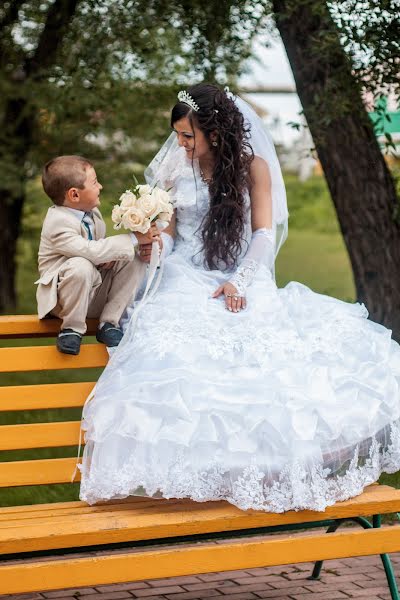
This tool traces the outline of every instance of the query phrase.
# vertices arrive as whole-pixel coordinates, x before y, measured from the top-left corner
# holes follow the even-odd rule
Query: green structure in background
[[[375,132],[378,137],[385,137],[386,141],[381,145],[389,146],[395,151],[400,151],[400,105],[398,111],[387,111],[387,97],[382,97],[377,101],[375,110],[369,113],[369,115],[374,125]]]

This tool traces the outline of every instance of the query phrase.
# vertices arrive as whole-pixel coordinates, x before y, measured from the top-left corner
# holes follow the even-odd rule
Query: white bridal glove
[[[275,242],[276,234],[275,229],[260,228],[254,231],[252,235],[248,250],[243,258],[240,262],[236,271],[230,278],[228,282],[235,286],[239,295],[244,297],[246,289],[251,283],[261,264],[264,264],[269,270],[273,271],[275,256]]]
[[[172,236],[165,232],[161,232],[161,236],[163,244],[163,246],[160,257],[160,261],[164,260],[166,257],[170,255],[173,249],[174,245],[174,239]]]

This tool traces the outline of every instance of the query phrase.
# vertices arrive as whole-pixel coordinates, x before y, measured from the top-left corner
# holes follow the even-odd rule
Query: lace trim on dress
[[[271,482],[265,472],[255,463],[245,467],[234,477],[231,470],[216,462],[205,471],[195,471],[192,464],[184,460],[183,453],[178,454],[167,471],[160,469],[155,459],[145,467],[134,455],[119,472],[111,472],[106,469],[99,470],[93,465],[79,468],[84,472],[81,489],[81,498],[90,504],[103,500],[121,498],[133,495],[144,495],[168,498],[190,498],[199,502],[224,499],[244,510],[252,509],[278,513],[294,510],[305,510],[324,511],[326,507],[362,493],[365,486],[375,482],[383,471],[390,473],[396,472],[400,465],[400,422],[391,425],[390,444],[384,449],[375,437],[371,441],[367,458],[360,458],[357,446],[346,471],[341,474],[332,474],[331,470],[320,464],[308,466],[295,461],[283,468],[277,477]]]
[[[346,361],[348,347],[354,346],[364,333],[366,312],[364,306],[354,305],[354,315],[347,315],[343,312],[337,315],[330,313],[330,320],[318,320],[318,326],[302,332],[291,326],[291,317],[287,315],[287,327],[283,328],[274,316],[274,310],[280,310],[281,306],[278,300],[273,300],[274,290],[271,285],[270,311],[262,326],[254,324],[248,321],[220,322],[218,327],[211,316],[200,308],[197,315],[189,314],[187,319],[185,314],[171,318],[149,306],[146,321],[146,335],[135,334],[136,349],[144,355],[150,353],[154,358],[162,359],[172,350],[185,363],[188,357],[187,340],[191,339],[195,345],[202,348],[211,358],[216,359],[223,357],[227,360],[235,360],[235,353],[241,353],[248,358],[252,357],[261,368],[270,368],[270,355],[287,361],[300,360],[310,360],[315,353],[320,353],[332,360]],[[371,330],[371,344],[379,336]],[[140,327],[142,323],[141,316],[138,323]],[[262,299],[267,302],[266,296]]]

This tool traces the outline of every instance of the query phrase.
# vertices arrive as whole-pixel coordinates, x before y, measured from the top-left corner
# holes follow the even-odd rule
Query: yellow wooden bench
[[[400,552],[400,524],[380,528],[380,514],[400,512],[400,491],[387,486],[371,485],[360,496],[327,509],[325,513],[308,511],[273,514],[252,511],[244,512],[225,502],[196,503],[188,500],[162,500],[135,498],[90,507],[77,501],[0,508],[0,594],[8,594],[96,585],[247,568],[377,554],[382,556],[393,600],[400,600],[387,552]],[[83,345],[79,357],[58,354],[52,339],[49,345],[32,346],[32,338],[56,336],[59,326],[58,320],[38,321],[36,316],[0,317],[0,370],[2,374],[105,366],[107,359],[105,348],[98,344]],[[82,383],[8,385],[0,388],[0,414],[10,411],[27,411],[82,406],[94,383],[90,381]],[[79,422],[4,424],[0,427],[0,452],[25,449],[77,446]],[[29,460],[11,460],[0,462],[0,487],[41,485],[70,482],[76,458],[52,458]],[[27,338],[27,344],[19,347],[3,347],[11,338]],[[293,534],[293,530],[322,525],[330,527],[328,536],[321,529]],[[338,526],[348,520],[359,523],[364,529],[347,528],[336,533]],[[214,538],[222,535],[226,538],[239,537],[216,545]],[[286,535],[259,535],[283,529]],[[322,562],[314,568],[313,577],[318,577]],[[89,323],[92,332],[96,323]]]

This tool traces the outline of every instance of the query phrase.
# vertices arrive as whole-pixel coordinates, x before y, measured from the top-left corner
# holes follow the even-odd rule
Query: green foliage
[[[337,2],[328,2],[341,36],[342,43],[347,53],[351,58],[353,69],[353,74],[362,85],[363,89],[372,93],[374,97],[379,98],[383,91],[389,88],[400,98],[399,62],[400,50],[400,24],[399,13],[400,9],[398,0],[341,0]]]
[[[365,102],[369,102],[370,110],[383,94],[392,93],[400,101],[399,59],[400,53],[400,25],[398,0],[345,0],[321,2],[317,0],[272,0],[271,4],[276,21],[281,28],[290,23],[302,41],[302,50],[307,61],[304,71],[308,73],[306,82],[302,73],[295,73],[303,106],[318,151],[325,145],[325,133],[334,122],[340,123],[349,115],[355,116],[360,128],[372,128],[367,116]],[[290,42],[287,49],[289,57],[297,55],[297,51]],[[390,132],[387,136],[387,146],[391,145]]]
[[[187,84],[208,77],[223,83],[236,79],[250,50],[251,40],[263,23],[265,2],[226,0],[208,5],[198,2],[165,2],[161,0],[75,0],[66,4],[77,6],[63,17],[64,23],[51,22],[54,31],[48,26],[55,14],[62,15],[63,0],[41,2],[12,0],[4,3],[0,9],[0,84],[3,92],[0,98],[0,117],[7,126],[0,129],[0,167],[2,174],[2,185],[14,190],[16,195],[21,194],[21,181],[37,173],[43,163],[54,155],[72,153],[119,162],[127,160],[146,163],[160,142],[168,133],[168,110],[175,103],[177,89]],[[15,156],[29,149],[24,166],[17,164]],[[23,128],[18,128],[17,120],[26,119]],[[16,119],[9,119],[10,111],[17,114]],[[23,117],[17,112],[23,103]]]
[[[263,20],[263,2],[224,0],[218,4],[218,9],[200,11],[200,4],[193,2],[194,11],[185,10],[180,2],[167,2],[159,0],[44,0],[39,3],[32,0],[7,0],[0,5],[0,196],[0,226],[3,232],[1,254],[7,255],[0,283],[0,310],[8,310],[15,304],[14,257],[27,182],[38,174],[42,165],[54,156],[62,154],[79,154],[107,164],[147,163],[169,131],[168,112],[175,102],[178,89],[207,77],[223,82],[235,79],[240,71],[240,65],[249,52],[251,40]],[[35,221],[35,215],[28,214],[28,221]],[[24,250],[24,241],[18,248]]]
[[[361,88],[352,71],[351,56],[345,51],[341,38],[341,33],[333,18],[327,2],[320,2],[316,0],[273,0],[272,4],[277,25],[285,43],[296,81],[305,116],[311,131],[316,148],[320,151],[329,144],[329,133],[334,123],[340,123],[349,115],[357,115],[357,119],[365,123],[365,127],[370,127],[372,134],[372,127],[368,120],[364,105],[361,100]]]
[[[203,79],[211,80],[235,82],[239,73],[243,68],[244,60],[250,56],[252,40],[256,32],[263,29],[267,26],[269,15],[269,5],[268,0],[258,0],[251,2],[240,0],[222,0],[206,3],[202,0],[185,0],[177,2],[173,0],[167,3],[170,18],[181,30],[186,40],[190,40],[190,51],[192,55],[194,68]]]
[[[341,37],[342,44],[351,60],[353,76],[365,94],[372,98],[369,103],[374,112],[374,129],[376,134],[385,137],[384,148],[387,153],[396,153],[396,146],[390,132],[390,118],[387,108],[385,95],[390,93],[397,98],[400,108],[400,87],[399,68],[400,46],[400,6],[398,0],[342,0],[338,2],[327,2],[330,7]]]

